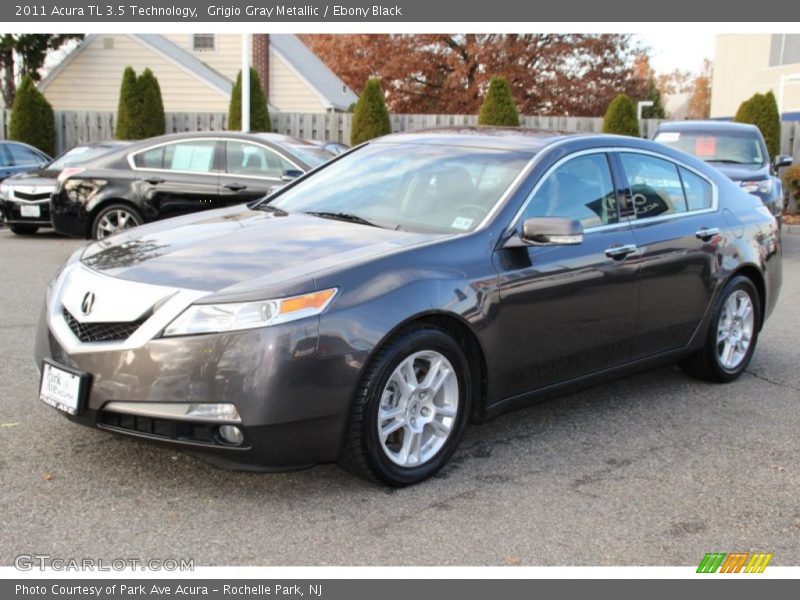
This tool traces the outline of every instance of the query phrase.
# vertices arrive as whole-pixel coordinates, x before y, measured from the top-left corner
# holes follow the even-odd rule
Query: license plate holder
[[[21,217],[28,218],[41,218],[41,207],[38,205],[32,205],[20,204],[20,211]]]
[[[88,394],[91,378],[89,374],[57,363],[48,359],[43,359],[39,396],[41,401],[69,415],[78,416],[84,411]]]

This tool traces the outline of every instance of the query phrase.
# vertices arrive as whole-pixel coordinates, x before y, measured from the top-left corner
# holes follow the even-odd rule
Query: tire
[[[14,234],[26,236],[27,235],[33,235],[39,230],[39,226],[34,225],[16,224],[10,225],[10,229]]]
[[[743,276],[735,276],[726,285],[715,307],[703,348],[691,356],[681,361],[680,365],[686,373],[695,378],[721,383],[729,382],[738,378],[746,369],[749,364],[756,347],[761,324],[761,308],[759,294],[751,279]],[[731,311],[735,306],[741,313],[744,299],[749,301],[750,310],[746,318],[731,322]],[[739,344],[730,341],[733,339],[745,340],[749,338],[745,349]],[[733,351],[728,349],[734,345]]]
[[[376,354],[363,375],[352,404],[339,463],[347,471],[362,478],[395,487],[402,487],[421,482],[438,472],[447,462],[460,441],[471,409],[471,396],[469,366],[463,351],[449,334],[438,328],[422,326],[400,333],[388,341]],[[435,364],[440,366],[433,375],[433,385],[424,385]],[[383,440],[378,428],[395,429]],[[388,416],[393,410],[398,416]],[[405,387],[401,382],[412,384]]]
[[[141,225],[144,221],[140,213],[134,208],[126,204],[116,203],[107,206],[98,212],[92,223],[91,236],[93,240],[99,240],[119,232]]]

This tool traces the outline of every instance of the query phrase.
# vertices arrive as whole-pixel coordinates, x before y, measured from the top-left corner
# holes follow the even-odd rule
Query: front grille
[[[135,321],[127,322],[107,322],[81,323],[65,308],[63,312],[64,319],[71,330],[81,342],[100,342],[123,341],[130,337],[147,319],[149,314]]]
[[[14,191],[14,196],[16,199],[30,201],[45,200],[49,198],[52,192],[38,193],[27,193],[18,191]]]

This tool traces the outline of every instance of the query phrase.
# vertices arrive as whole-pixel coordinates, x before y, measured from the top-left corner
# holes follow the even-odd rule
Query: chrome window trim
[[[201,141],[220,142],[237,141],[243,143],[259,146],[269,151],[274,152],[305,173],[305,169],[296,163],[297,162],[280,151],[265,144],[255,141],[221,137],[191,137],[183,139],[167,141],[155,144],[127,154],[126,159],[132,171],[140,171],[171,173],[194,175],[213,175],[222,176],[245,177],[256,179],[273,179],[268,177],[249,176],[230,174],[222,170],[202,171],[188,171],[158,168],[151,168],[137,167],[134,162],[134,157],[153,149],[168,145],[189,142]]]
[[[584,234],[617,229],[625,227],[635,227],[680,218],[717,212],[719,208],[719,195],[718,186],[704,174],[693,167],[681,161],[657,152],[636,148],[614,147],[599,147],[577,151],[561,158],[555,163],[543,174],[510,222],[510,224],[506,229],[506,235],[516,229],[523,214],[545,180],[556,169],[569,160],[582,156],[602,153],[606,154],[633,153],[648,155],[672,163],[693,173],[708,183],[712,190],[712,206],[709,208],[649,218],[641,221],[628,218],[616,223],[586,228]]]

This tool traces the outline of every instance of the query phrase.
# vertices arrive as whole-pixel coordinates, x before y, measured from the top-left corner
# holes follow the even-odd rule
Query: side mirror
[[[790,166],[793,164],[793,157],[789,155],[778,155],[774,160],[774,168],[777,169]]]
[[[512,237],[505,247],[517,247],[527,245],[577,245],[583,243],[583,228],[580,222],[576,220],[562,217],[536,217],[527,219],[523,223],[521,235]]]
[[[303,171],[296,169],[288,169],[283,171],[281,176],[281,180],[285,182],[289,182],[303,175]]]

